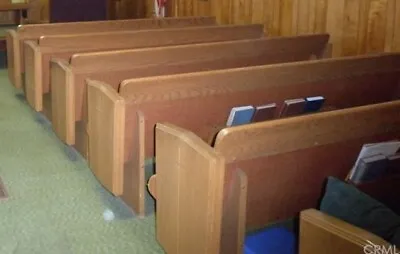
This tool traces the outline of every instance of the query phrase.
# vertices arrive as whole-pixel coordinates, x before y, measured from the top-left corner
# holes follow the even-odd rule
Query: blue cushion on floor
[[[245,240],[244,254],[277,254],[275,253],[284,254],[295,254],[296,250],[296,244],[295,235],[291,232],[284,228],[268,228],[268,229],[251,234],[248,235]]]

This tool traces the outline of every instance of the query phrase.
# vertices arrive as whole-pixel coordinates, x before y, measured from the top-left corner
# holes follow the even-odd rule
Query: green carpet
[[[82,158],[58,140],[48,123],[29,108],[22,96],[9,82],[6,70],[0,70],[0,176],[6,186],[10,198],[6,201],[0,201],[0,254],[115,254],[123,253],[138,254],[164,253],[155,240],[155,224],[154,215],[142,219],[136,218],[122,202],[105,191],[99,184]],[[112,210],[115,216],[114,220],[106,221],[102,215],[107,209]]]

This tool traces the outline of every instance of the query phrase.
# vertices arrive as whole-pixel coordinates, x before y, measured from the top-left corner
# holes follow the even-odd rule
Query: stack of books
[[[325,98],[321,96],[314,96],[316,97],[311,97],[295,99],[285,100],[281,108],[280,112],[276,112],[278,108],[276,103],[272,103],[255,107],[251,105],[236,107],[232,108],[226,124],[228,127],[252,123],[266,121],[276,118],[288,117],[293,116],[299,115],[307,113],[312,113],[320,111],[325,101]]]
[[[374,181],[383,177],[399,174],[400,172],[400,155],[399,151],[400,147],[400,141],[395,140],[395,141],[384,142],[380,143],[368,144],[364,145],[356,161],[354,166],[350,172],[347,179],[355,184],[359,184]]]

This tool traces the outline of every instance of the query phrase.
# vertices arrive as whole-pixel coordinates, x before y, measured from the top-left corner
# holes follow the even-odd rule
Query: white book
[[[396,154],[400,147],[400,141],[396,140],[392,141],[379,143],[365,144],[362,148],[360,153],[350,173],[348,178],[351,180],[353,178],[355,171],[355,169],[361,159],[364,158],[379,154],[381,154],[387,157]]]

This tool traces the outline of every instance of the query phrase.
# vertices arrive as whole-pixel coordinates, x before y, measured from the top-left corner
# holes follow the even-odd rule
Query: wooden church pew
[[[71,34],[82,34],[100,32],[108,32],[130,30],[138,30],[160,28],[186,27],[193,26],[209,26],[216,25],[216,21],[215,17],[181,17],[177,18],[173,17],[174,18],[152,19],[140,19],[124,20],[102,21],[78,22],[43,24],[35,24],[21,25],[15,30],[8,30],[6,35],[7,47],[8,72],[9,78],[14,86],[21,89],[22,75],[20,74],[24,73],[24,66],[23,62],[24,57],[23,44],[26,40],[39,40],[40,36]]]
[[[166,29],[158,29],[133,31],[71,35],[49,36],[43,36],[37,41],[26,41],[24,45],[25,61],[25,90],[28,103],[31,107],[37,111],[42,111],[43,106],[42,95],[50,90],[50,60],[54,58],[69,59],[74,53],[83,52],[90,52],[145,47],[153,47],[163,45],[189,44],[193,43],[222,41],[259,38],[263,37],[263,25],[238,25],[197,27]]]
[[[44,94],[44,113],[48,115],[59,138],[68,145],[75,145],[75,133],[86,135],[86,132],[82,129],[83,109],[86,99],[85,78],[106,82],[111,85],[117,90],[120,83],[125,79],[151,76],[240,67],[306,60],[323,57],[326,51],[329,35],[325,34],[291,37],[282,37],[200,44],[155,48],[76,54],[71,57],[70,61],[53,59],[51,65],[51,93]],[[83,142],[76,146],[80,152],[85,155],[86,146]],[[87,138],[77,138],[83,141]]]
[[[157,238],[167,253],[241,253],[246,231],[264,227],[272,222],[292,218],[305,209],[317,207],[321,193],[321,187],[328,176],[344,179],[356,160],[361,148],[364,143],[387,141],[400,138],[400,100],[389,102],[258,123],[224,129],[219,132],[213,147],[209,146],[202,138],[187,130],[167,123],[156,125],[156,175],[151,178],[149,185],[157,200]],[[381,242],[374,237],[369,240]]]
[[[144,214],[145,174],[144,167],[146,159],[154,157],[154,127],[157,122],[167,121],[192,131],[204,140],[212,140],[214,133],[225,127],[231,107],[246,105],[262,105],[276,102],[279,112],[285,99],[302,98],[323,95],[326,100],[326,105],[339,109],[392,100],[400,97],[399,81],[400,77],[400,54],[383,54],[372,56],[363,56],[251,67],[135,79],[123,81],[118,93],[110,86],[101,82],[88,80],[88,118],[87,129],[89,145],[88,159],[90,168],[105,187],[115,195],[120,196],[139,214]]]

